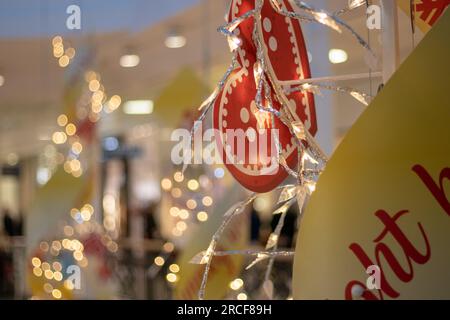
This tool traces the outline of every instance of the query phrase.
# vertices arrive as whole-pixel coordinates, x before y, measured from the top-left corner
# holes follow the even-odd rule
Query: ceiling
[[[216,27],[224,23],[224,17],[228,4],[228,0],[202,0],[169,16],[139,31],[117,30],[110,32],[100,32],[65,37],[64,41],[69,41],[74,48],[90,47],[94,53],[93,68],[100,73],[107,93],[120,95],[123,101],[130,99],[156,99],[162,88],[185,66],[191,66],[207,84],[211,85],[217,81],[229,63],[230,55],[225,39],[216,32]],[[51,35],[50,36],[0,38],[0,75],[5,76],[5,83],[0,89],[0,160],[12,152],[25,156],[39,152],[48,141],[51,133],[56,127],[56,117],[62,110],[62,97],[67,70],[59,66],[52,53]],[[349,54],[349,61],[344,64],[329,67],[332,74],[344,74],[354,72],[366,72],[368,69],[364,62],[364,52],[348,34],[341,35],[323,28],[317,36],[330,37],[330,47],[344,48]],[[186,46],[180,49],[169,49],[164,46],[164,39],[172,27],[177,27],[188,40]],[[119,64],[120,57],[130,45],[141,58],[141,63],[135,68],[122,68]],[[148,118],[139,118],[124,115],[120,110],[115,114],[118,131],[125,129],[140,121],[148,121]],[[363,12],[358,10],[344,18],[363,35],[367,34]],[[402,37],[402,56],[406,56],[411,49],[407,17],[402,17],[400,26]],[[327,59],[328,51],[313,56],[312,67],[314,73],[314,65],[329,64]],[[341,8],[348,0],[320,1],[331,11]],[[380,53],[379,32],[375,32],[371,37],[371,42],[376,52]],[[346,119],[351,118],[360,111],[350,108],[341,121],[346,126]],[[311,44],[316,39],[307,39],[307,43]],[[354,103],[345,101],[346,106]]]

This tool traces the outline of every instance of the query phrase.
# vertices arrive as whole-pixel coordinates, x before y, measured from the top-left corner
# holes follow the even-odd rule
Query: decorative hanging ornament
[[[238,182],[248,189],[257,192],[268,192],[280,184],[287,177],[288,173],[280,164],[280,155],[289,168],[295,168],[298,161],[297,141],[288,128],[280,119],[264,109],[282,111],[279,97],[273,92],[278,81],[303,79],[311,77],[307,52],[299,20],[279,15],[269,1],[264,1],[260,18],[255,22],[253,17],[243,20],[235,29],[231,30],[228,39],[235,56],[236,66],[227,79],[214,104],[213,125],[216,130],[216,143],[225,165]],[[301,121],[313,136],[317,131],[317,125],[313,93],[305,91],[286,93],[289,111],[289,116],[281,112],[281,116],[289,117],[290,122]],[[254,9],[256,0],[233,0],[228,15],[228,21],[238,18]],[[283,0],[278,2],[282,10],[293,11],[289,1]],[[258,56],[258,40],[262,45],[265,65]],[[259,89],[261,101],[256,101]],[[261,77],[265,78],[264,82],[260,81]]]

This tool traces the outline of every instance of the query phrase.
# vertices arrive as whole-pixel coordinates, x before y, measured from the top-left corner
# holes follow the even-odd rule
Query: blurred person
[[[288,210],[285,217],[283,228],[282,228],[279,240],[279,246],[282,247],[288,248],[292,247],[295,238],[297,219],[298,214],[295,206],[291,206]],[[271,225],[272,233],[276,227],[281,216],[280,214],[276,215],[273,215]]]
[[[258,211],[253,208],[252,209],[250,216],[250,241],[253,243],[258,243],[260,239],[260,233],[261,221],[259,217]]]
[[[145,238],[152,239],[157,239],[160,237],[157,222],[156,224],[155,216],[157,208],[157,204],[155,203],[151,203],[143,209],[143,215],[145,223]]]
[[[10,237],[15,235],[15,224],[13,218],[12,218],[9,210],[7,209],[3,209],[3,227],[6,234],[6,235],[10,236]]]

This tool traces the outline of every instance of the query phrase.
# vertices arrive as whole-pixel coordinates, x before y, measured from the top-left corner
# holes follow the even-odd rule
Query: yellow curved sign
[[[298,239],[294,264],[293,292],[296,299],[387,299],[450,298],[450,177],[450,90],[448,78],[450,71],[450,43],[447,38],[450,27],[450,11],[448,10],[397,72],[356,123],[335,153],[318,183],[316,192],[312,196],[305,213]],[[378,289],[368,285],[367,269],[373,265],[378,266],[380,282]]]

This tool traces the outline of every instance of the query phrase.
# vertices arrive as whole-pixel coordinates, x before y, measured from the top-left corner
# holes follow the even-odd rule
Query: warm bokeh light
[[[165,262],[164,258],[160,257],[162,256],[158,256],[154,259],[154,263],[158,266],[163,266]]]
[[[206,213],[207,212],[201,211],[197,213],[197,217],[198,221],[203,222],[207,221],[208,219],[208,214]]]
[[[211,206],[213,203],[213,199],[209,196],[205,196],[202,200],[203,205],[207,206]]]

